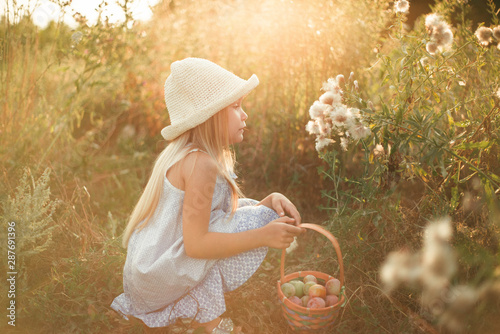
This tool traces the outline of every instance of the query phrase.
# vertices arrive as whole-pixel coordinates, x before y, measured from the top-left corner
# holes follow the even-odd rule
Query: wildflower
[[[296,250],[298,247],[297,237],[294,237],[294,239],[288,248],[286,248],[286,253],[288,254]]]
[[[359,91],[359,87],[358,82],[357,80],[354,80],[353,84],[356,91]]]
[[[347,138],[343,137],[341,137],[340,141],[340,145],[343,150],[346,151],[347,151],[348,147],[349,141]]]
[[[491,42],[493,35],[493,30],[490,28],[485,27],[483,26],[484,27],[480,27],[476,30],[475,34],[479,41],[481,45],[486,46]]]
[[[316,140],[316,144],[315,147],[317,151],[319,151],[325,147],[335,142],[331,139],[322,136],[318,136]]]
[[[309,134],[314,135],[320,134],[319,124],[314,120],[310,120],[307,124],[306,126],[306,130]]]
[[[496,93],[497,96],[500,100],[500,88],[499,88]]]
[[[363,124],[359,123],[350,127],[348,133],[352,136],[354,140],[357,140],[365,138],[369,136],[371,132],[369,128],[365,127]]]
[[[498,26],[492,29],[493,36],[499,43],[500,41],[500,26]]]
[[[348,80],[351,81],[353,80],[354,76],[354,72],[351,72]]]
[[[405,0],[400,0],[395,3],[395,11],[398,12],[403,13],[407,13],[409,10],[409,2]]]
[[[320,96],[319,101],[324,104],[333,105],[341,103],[341,100],[342,98],[340,94],[335,94],[335,93],[331,91],[327,91],[322,95]]]
[[[421,275],[419,264],[419,258],[417,254],[411,254],[407,251],[402,251],[390,252],[380,270],[380,278],[384,286],[384,290],[388,293],[396,288],[403,283],[408,283],[412,285],[417,283]]]

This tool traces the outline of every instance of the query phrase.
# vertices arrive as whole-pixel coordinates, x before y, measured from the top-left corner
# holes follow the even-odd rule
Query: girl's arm
[[[269,195],[256,205],[264,205],[276,211],[278,215],[282,217],[286,214],[290,216],[295,219],[295,225],[299,225],[301,222],[301,218],[300,214],[293,203],[287,198],[283,195],[276,192]]]
[[[216,164],[211,157],[200,151],[187,155],[183,172],[183,176],[185,183],[185,191],[183,209],[183,232],[185,249],[188,256],[195,258],[207,258],[211,259],[229,257],[253,249],[264,246],[279,248],[286,248],[293,241],[293,237],[301,233],[302,229],[289,224],[294,220],[288,217],[282,217],[261,228],[238,233],[217,233],[208,231],[213,193],[215,186],[218,168]]]

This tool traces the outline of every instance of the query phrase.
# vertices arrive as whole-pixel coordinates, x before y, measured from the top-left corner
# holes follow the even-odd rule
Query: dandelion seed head
[[[405,0],[400,0],[395,3],[395,11],[398,12],[403,13],[407,13],[409,10],[409,2]]]
[[[479,27],[476,31],[475,34],[479,41],[481,45],[486,46],[490,43],[493,36],[493,30],[490,28],[489,28],[482,26],[483,27]]]

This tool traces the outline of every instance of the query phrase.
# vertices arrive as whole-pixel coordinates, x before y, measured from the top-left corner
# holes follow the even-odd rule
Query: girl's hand
[[[295,219],[285,216],[272,221],[268,224],[262,228],[263,241],[264,245],[273,248],[284,249],[288,248],[293,241],[295,236],[299,235],[305,231],[305,229],[292,225],[295,223]]]
[[[271,206],[273,210],[275,210],[282,218],[286,214],[290,216],[295,219],[294,225],[299,225],[301,222],[301,218],[300,214],[293,203],[287,198],[283,195],[279,193],[273,193],[270,195],[271,199]]]

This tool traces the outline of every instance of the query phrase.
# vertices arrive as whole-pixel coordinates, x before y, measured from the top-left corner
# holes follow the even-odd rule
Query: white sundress
[[[163,191],[155,212],[147,226],[140,231],[134,231],[129,240],[126,259],[123,272],[123,293],[116,297],[110,306],[128,320],[127,314],[142,320],[149,327],[164,327],[174,323],[179,318],[189,318],[201,323],[209,322],[226,311],[224,293],[236,289],[249,279],[259,267],[267,254],[267,247],[262,247],[230,257],[221,259],[197,259],[188,257],[184,249],[182,229],[182,211],[184,192],[171,184],[165,175]],[[229,220],[231,209],[231,189],[226,180],[218,175],[213,195],[209,228],[209,232],[235,233],[258,228],[279,217],[275,211],[263,205],[255,206],[258,202],[251,199],[238,199],[238,208],[233,217]]]

